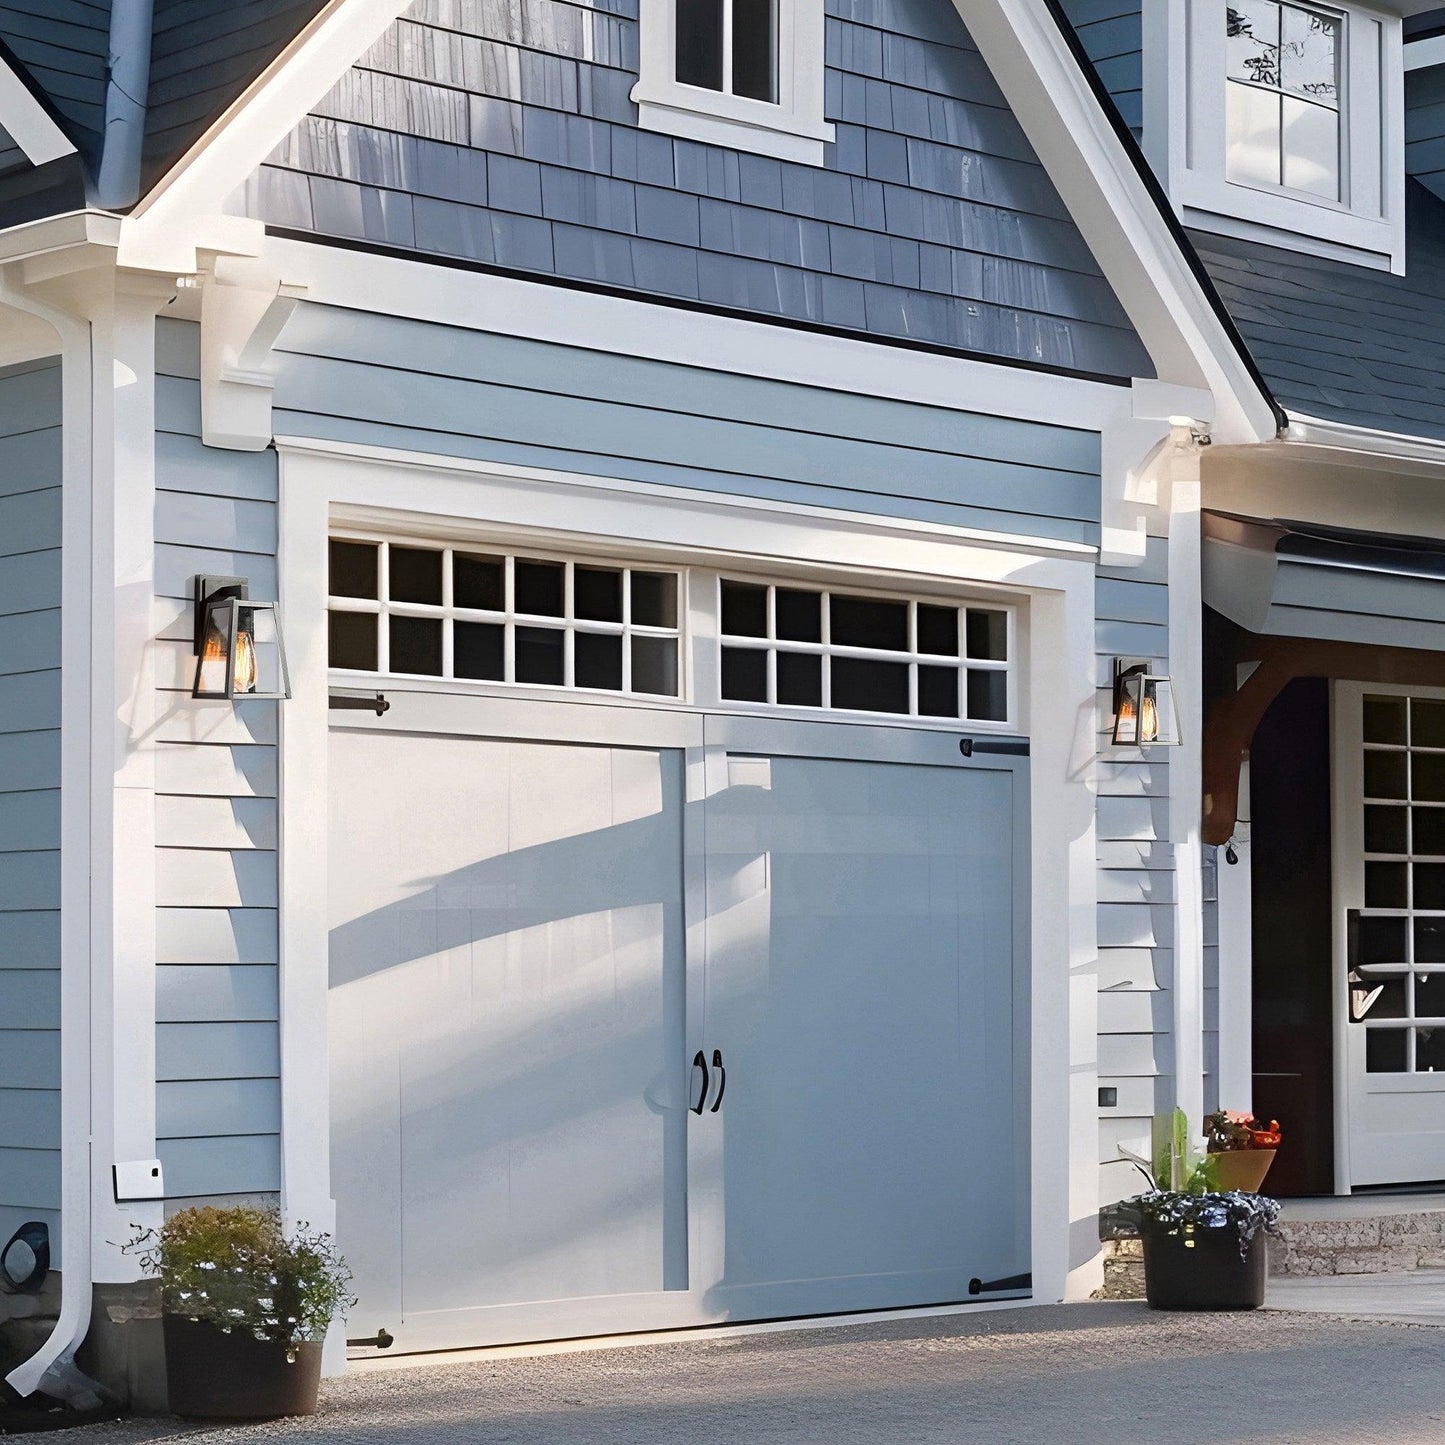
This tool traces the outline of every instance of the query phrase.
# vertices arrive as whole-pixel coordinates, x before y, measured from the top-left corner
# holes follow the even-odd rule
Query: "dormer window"
[[[640,78],[631,95],[639,107],[639,125],[668,134],[815,165],[823,164],[825,142],[833,140],[833,127],[824,121],[823,0],[640,0]]]
[[[1187,225],[1383,269],[1404,269],[1403,89],[1401,23],[1397,16],[1362,5],[1278,0],[1161,0],[1156,8],[1145,7],[1144,141]]]

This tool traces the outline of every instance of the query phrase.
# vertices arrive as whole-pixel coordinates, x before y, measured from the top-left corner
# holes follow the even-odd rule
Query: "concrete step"
[[[1445,1268],[1445,1202],[1437,1196],[1392,1195],[1388,1196],[1357,1196],[1335,1200],[1285,1200],[1277,1239],[1271,1240],[1270,1273],[1279,1276],[1319,1276],[1381,1274]]]

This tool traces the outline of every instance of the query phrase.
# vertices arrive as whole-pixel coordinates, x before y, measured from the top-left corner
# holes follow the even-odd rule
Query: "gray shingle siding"
[[[60,1187],[60,842],[61,370],[58,358],[0,369],[0,1237],[5,1239],[26,1219],[38,1218],[57,1231]]]
[[[90,156],[98,156],[103,127],[110,17],[110,0],[5,0],[0,5],[0,37],[48,97],[65,122],[77,144]]]
[[[333,89],[247,184],[242,205],[268,224],[810,323],[1115,376],[1153,374],[1140,343],[958,18],[944,0],[828,0],[826,111],[838,134],[820,169],[639,131],[629,93],[637,78],[636,0],[583,5],[550,0],[418,0]]]
[[[1405,73],[1405,163],[1407,174],[1418,180],[1437,196],[1445,200],[1445,66],[1432,66]]]
[[[1086,52],[1126,123],[1138,139],[1142,134],[1143,119],[1142,108],[1143,67],[1142,56],[1142,0],[1060,0],[1061,6],[1073,25]]]

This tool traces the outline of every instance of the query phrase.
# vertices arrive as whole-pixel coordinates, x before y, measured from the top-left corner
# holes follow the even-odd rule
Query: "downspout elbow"
[[[155,0],[112,0],[109,46],[109,64],[100,165],[96,183],[96,202],[101,208],[117,211],[129,209],[139,199],[147,110]]]

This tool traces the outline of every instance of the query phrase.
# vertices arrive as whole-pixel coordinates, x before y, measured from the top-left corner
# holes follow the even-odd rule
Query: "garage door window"
[[[1009,609],[790,587],[723,578],[720,585],[721,691],[725,701],[1000,723],[1011,722],[1012,613]]]
[[[674,572],[499,552],[334,537],[330,543],[328,622],[330,666],[343,670],[677,697],[680,691],[678,575]]]

